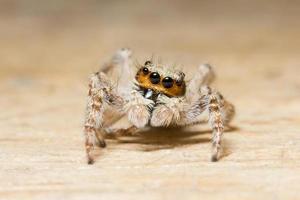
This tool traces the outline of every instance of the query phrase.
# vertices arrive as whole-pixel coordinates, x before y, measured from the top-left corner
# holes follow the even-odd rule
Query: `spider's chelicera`
[[[230,122],[234,115],[234,106],[230,103],[218,92],[209,86],[215,76],[210,65],[200,65],[193,78],[187,84],[185,81],[185,73],[166,66],[147,60],[143,65],[139,66],[136,73],[131,66],[131,51],[127,49],[121,49],[116,53],[111,62],[98,72],[93,74],[90,79],[84,130],[86,138],[85,145],[89,165],[94,162],[93,149],[98,143],[101,148],[107,146],[104,139],[108,134],[123,135],[133,134],[140,129],[147,126],[158,127],[183,126],[197,124],[203,120],[199,116],[203,113],[208,113],[208,121],[213,131],[212,140],[212,152],[211,161],[217,161],[220,156],[221,144],[221,139],[224,128]],[[104,125],[106,120],[105,111],[110,107],[115,108],[122,115],[127,117],[132,126],[126,129],[114,130]],[[118,87],[113,87],[114,84],[107,74],[111,71],[115,72],[111,75],[118,79]]]

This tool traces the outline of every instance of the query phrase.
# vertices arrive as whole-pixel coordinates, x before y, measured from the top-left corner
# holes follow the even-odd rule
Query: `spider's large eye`
[[[162,84],[165,88],[171,88],[173,85],[173,79],[170,77],[165,77],[164,79],[163,77]]]
[[[149,69],[147,67],[143,67],[142,70],[144,75],[147,75],[149,73]]]
[[[150,61],[146,61],[144,65],[148,65],[153,63]]]
[[[158,84],[160,81],[160,75],[156,72],[152,72],[150,75],[150,80],[152,84]]]

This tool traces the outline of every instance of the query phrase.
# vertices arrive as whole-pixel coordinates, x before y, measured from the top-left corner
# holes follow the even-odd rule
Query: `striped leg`
[[[224,124],[222,116],[220,107],[221,107],[220,103],[218,101],[217,97],[213,95],[210,95],[209,98],[208,108],[209,114],[209,122],[212,129],[212,154],[211,161],[215,162],[216,161],[218,160],[221,148],[221,144],[224,127]]]
[[[218,92],[213,91],[210,87],[206,86],[202,86],[200,90],[198,97],[192,103],[186,100],[178,101],[179,99],[170,98],[164,101],[165,103],[162,111],[169,114],[167,116],[173,120],[167,124],[174,124],[184,126],[198,123],[202,121],[199,117],[204,111],[208,111],[208,121],[212,129],[212,152],[211,161],[217,161],[220,156],[222,137],[224,129],[224,126],[228,124],[232,119],[235,113],[234,106],[223,98],[223,96]],[[158,118],[151,122],[157,121],[163,123],[166,121],[161,118],[162,114],[156,116]],[[154,110],[152,118],[156,117]],[[156,109],[160,110],[160,107],[156,108]]]
[[[102,127],[103,123],[103,116],[106,106],[113,106],[119,108],[121,108],[123,104],[123,99],[112,92],[112,87],[110,82],[107,78],[105,74],[101,73],[94,73],[90,79],[88,97],[86,111],[85,122],[84,126],[85,140],[85,145],[88,162],[88,164],[93,164],[94,160],[93,155],[93,150],[96,144],[99,144],[100,147],[105,147],[106,145],[104,138],[104,128]]]

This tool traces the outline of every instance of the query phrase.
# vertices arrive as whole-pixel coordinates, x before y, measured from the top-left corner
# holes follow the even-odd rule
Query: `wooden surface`
[[[300,199],[300,78],[299,3],[283,1],[227,1],[223,3],[164,1],[154,2],[138,1],[106,3],[72,1],[2,1],[1,12],[0,95],[0,199],[184,199]],[[220,89],[226,97],[236,105],[237,115],[232,124],[234,129],[225,133],[225,154],[221,161],[214,163],[209,162],[210,150],[210,130],[206,125],[191,127],[185,130],[165,130],[157,129],[145,131],[139,136],[109,140],[106,150],[99,151],[96,163],[88,167],[85,158],[82,128],[87,86],[87,77],[117,49],[124,46],[132,48],[138,60],[142,61],[153,53],[183,66],[189,77],[199,63],[209,62],[215,67],[218,77],[214,86]]]

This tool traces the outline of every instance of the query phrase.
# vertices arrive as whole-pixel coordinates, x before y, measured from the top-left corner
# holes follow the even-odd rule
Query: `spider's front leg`
[[[88,98],[87,103],[84,130],[86,140],[85,141],[85,145],[88,162],[88,164],[93,164],[94,160],[92,153],[92,151],[98,142],[100,147],[105,147],[106,145],[104,138],[104,130],[102,126],[103,124],[103,115],[105,110],[107,106],[112,106],[120,110],[121,110],[124,103],[123,99],[112,91],[112,86],[105,74],[101,72],[97,72],[91,76],[89,84]]]
[[[196,96],[198,95],[198,91],[200,90],[201,86],[207,85],[208,86],[214,81],[215,77],[215,73],[211,65],[207,64],[203,64],[199,66],[195,73],[195,74],[188,84],[186,90],[187,88],[186,95],[187,99],[191,99]]]
[[[234,109],[233,105],[226,101],[218,92],[213,92],[209,87],[205,86],[201,88],[200,96],[199,94],[197,99],[191,102],[184,98],[171,98],[164,96],[159,97],[161,104],[155,108],[152,114],[151,123],[152,126],[166,126],[175,125],[184,126],[197,123],[202,120],[198,117],[205,111],[208,111],[208,120],[210,125],[212,129],[212,155],[211,160],[216,161],[218,160],[221,148],[222,137],[225,126],[230,122],[234,115]]]
[[[232,119],[235,113],[234,106],[223,98],[223,96],[219,92],[213,91],[209,86],[203,86],[200,90],[200,97],[196,107],[192,107],[186,111],[187,116],[192,116],[191,112],[196,114],[198,109],[202,111],[207,110],[209,117],[208,121],[212,129],[212,154],[211,161],[215,162],[219,160],[221,148],[222,137],[224,130],[224,126],[228,125],[228,124]]]
[[[209,91],[209,93],[204,96],[208,99],[206,100],[207,104],[207,107],[209,115],[209,123],[212,129],[212,154],[211,161],[215,162],[218,161],[219,155],[221,150],[221,146],[222,136],[223,135],[225,119],[223,115],[221,110],[223,106],[221,102],[221,100],[216,93],[214,94]]]
[[[219,157],[221,146],[221,141],[224,128],[225,124],[227,126],[234,116],[235,112],[234,106],[223,98],[223,96],[218,92],[212,90],[209,85],[214,79],[215,75],[211,66],[207,64],[201,65],[193,78],[189,84],[187,88],[187,92],[186,96],[188,104],[184,108],[180,124],[192,124],[196,123],[200,121],[198,117],[203,111],[207,110],[209,115],[209,122],[211,127],[213,131],[212,140],[212,154],[211,161],[217,161]]]

